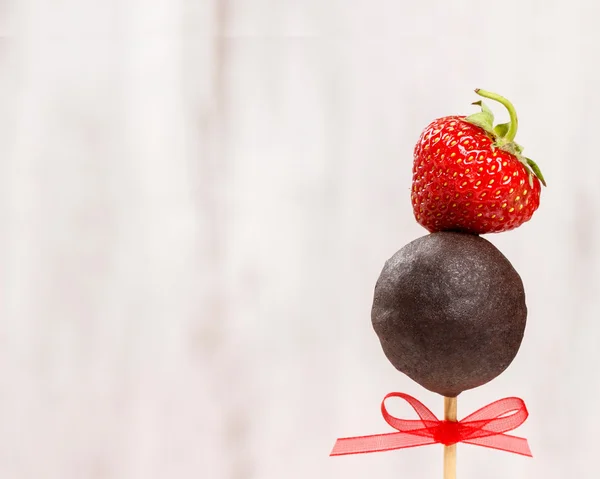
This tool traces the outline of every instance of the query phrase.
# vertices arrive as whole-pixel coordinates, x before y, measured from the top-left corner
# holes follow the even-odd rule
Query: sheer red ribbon
[[[532,457],[527,439],[506,434],[520,426],[528,418],[528,412],[522,398],[510,397],[498,400],[480,409],[458,422],[439,420],[428,408],[415,398],[403,393],[390,393],[382,400],[381,411],[386,422],[399,432],[366,436],[343,438],[337,439],[330,456],[377,452],[434,444],[452,445],[460,442],[481,446]],[[415,411],[420,419],[416,420],[399,419],[389,414],[385,406],[385,400],[392,397],[404,399]]]

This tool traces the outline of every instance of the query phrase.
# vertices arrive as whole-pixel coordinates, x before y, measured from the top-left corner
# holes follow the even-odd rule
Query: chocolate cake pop
[[[519,349],[525,330],[527,311],[521,278],[506,257],[488,241],[476,235],[452,232],[438,232],[416,239],[401,249],[387,261],[376,284],[372,312],[372,323],[387,358],[396,368],[429,390],[452,398],[463,391],[483,385],[502,373],[513,360]]]

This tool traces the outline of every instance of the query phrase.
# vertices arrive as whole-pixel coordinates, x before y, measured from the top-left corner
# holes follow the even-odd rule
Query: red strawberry
[[[481,90],[475,90],[480,96],[499,101],[509,110],[510,123],[493,126],[493,114],[482,102],[473,103],[481,106],[482,111],[468,117],[454,116],[437,119],[424,130],[415,148],[413,169],[412,202],[415,216],[418,222],[431,232],[451,230],[481,234],[511,230],[529,220],[539,205],[541,188],[540,183],[546,184],[536,163],[522,155],[522,147],[513,142],[518,125],[516,113],[511,103],[501,96]]]

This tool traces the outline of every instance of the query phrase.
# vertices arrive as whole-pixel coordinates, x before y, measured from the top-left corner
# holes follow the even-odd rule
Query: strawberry
[[[481,100],[473,104],[481,106],[481,111],[468,117],[460,116],[450,116],[435,120],[423,131],[414,151],[413,179],[411,195],[414,213],[418,223],[431,232],[446,231],[459,231],[477,234],[507,231],[515,228],[528,221],[539,206],[541,188],[540,183],[546,184],[539,168],[534,161],[522,155],[523,148],[514,142],[518,124],[516,113],[512,104],[503,97],[477,88],[476,93],[483,97],[498,101],[507,108],[511,122],[495,126],[492,111]]]

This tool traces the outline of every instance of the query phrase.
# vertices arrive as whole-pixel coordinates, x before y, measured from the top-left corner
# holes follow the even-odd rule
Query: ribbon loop
[[[516,429],[528,418],[528,412],[524,403],[520,398],[510,397],[498,400],[476,411],[458,422],[440,420],[423,404],[412,396],[402,393],[389,393],[384,398],[381,405],[382,416],[387,423],[399,432],[367,436],[341,438],[337,440],[330,456],[376,452],[434,444],[452,445],[460,442],[492,448],[531,457],[532,455],[526,439],[504,433]],[[411,420],[397,418],[388,413],[385,403],[388,398],[399,398],[405,400],[416,412],[419,418]]]

